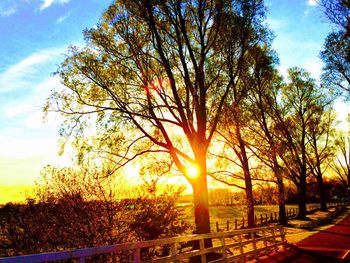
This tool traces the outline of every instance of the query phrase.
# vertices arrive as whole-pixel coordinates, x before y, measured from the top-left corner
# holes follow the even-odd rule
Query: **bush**
[[[47,252],[78,248],[108,245],[132,241],[155,239],[173,236],[183,233],[189,226],[180,220],[182,213],[180,209],[176,207],[175,203],[179,196],[180,191],[169,191],[160,195],[156,190],[156,180],[149,186],[127,192],[131,196],[137,194],[138,198],[125,199],[125,189],[128,185],[123,183],[119,189],[115,184],[121,182],[110,176],[109,177],[99,176],[105,173],[91,167],[87,169],[75,170],[71,168],[59,169],[47,166],[42,175],[42,182],[38,187],[37,201],[32,199],[21,205],[10,204],[0,209],[0,256],[9,256]]]
[[[8,256],[38,253],[68,249],[107,245],[123,242],[156,239],[174,236],[183,233],[189,226],[178,218],[183,214],[174,204],[179,194],[171,195],[163,194],[157,197],[142,197],[135,199],[129,199],[111,203],[107,203],[103,201],[85,201],[81,196],[71,195],[57,200],[53,199],[37,203],[31,201],[24,205],[15,205],[5,206],[2,210],[6,209],[6,215],[0,226],[3,241],[0,250],[1,256]]]

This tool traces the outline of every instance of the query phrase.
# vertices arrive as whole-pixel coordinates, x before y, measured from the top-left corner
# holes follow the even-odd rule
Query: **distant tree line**
[[[209,190],[209,204],[212,206],[242,206],[246,204],[246,200],[244,196],[244,192],[242,190],[233,192],[228,188],[220,188]],[[254,187],[253,191],[254,199],[254,205],[278,205],[278,188],[272,185],[265,184],[261,184]],[[335,178],[324,180],[325,195],[326,202],[334,202],[347,200],[346,187],[341,181]],[[306,199],[308,203],[318,203],[320,199],[320,194],[316,179],[310,178],[307,183],[307,188],[308,190]],[[285,187],[285,194],[284,199],[286,204],[295,204],[298,196],[297,189],[291,184],[287,184]],[[186,204],[192,201],[191,197],[189,195],[179,198],[179,202],[186,202]]]

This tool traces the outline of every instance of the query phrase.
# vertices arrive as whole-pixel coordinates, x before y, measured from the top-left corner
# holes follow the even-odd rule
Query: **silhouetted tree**
[[[262,0],[208,1],[192,1],[170,0],[165,1],[145,0],[117,0],[107,9],[96,28],[85,31],[86,47],[81,49],[73,48],[59,69],[58,73],[65,87],[62,91],[52,93],[51,104],[48,108],[57,110],[67,119],[62,133],[66,135],[73,131],[80,132],[77,136],[88,130],[86,126],[90,122],[97,124],[95,130],[101,139],[98,147],[109,149],[99,152],[108,156],[112,154],[120,159],[116,164],[116,168],[146,153],[169,155],[172,162],[185,177],[193,188],[195,211],[196,233],[206,233],[210,231],[207,183],[207,151],[222,115],[223,107],[232,91],[238,84],[247,52],[254,46],[266,40],[265,31],[261,23],[264,13]],[[190,164],[198,169],[198,175],[194,178],[188,175],[187,168]]]

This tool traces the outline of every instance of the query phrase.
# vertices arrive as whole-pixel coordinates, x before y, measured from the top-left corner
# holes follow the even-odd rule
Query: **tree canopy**
[[[321,0],[320,3],[328,20],[335,26],[334,32],[330,33],[325,40],[324,48],[320,55],[325,64],[323,76],[322,77],[325,82],[341,89],[341,91],[345,91],[345,96],[349,98],[350,86],[350,0]]]

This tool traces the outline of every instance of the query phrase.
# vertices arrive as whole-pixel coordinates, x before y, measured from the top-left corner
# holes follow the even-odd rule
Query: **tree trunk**
[[[195,218],[195,224],[196,228],[194,234],[201,234],[210,233],[210,226],[209,207],[208,198],[207,179],[206,175],[200,174],[198,178],[197,182],[192,185],[193,191],[194,202]],[[212,247],[212,243],[211,239],[205,239],[204,242],[205,247]],[[191,258],[190,263],[198,262],[202,262],[200,256]],[[199,242],[195,240],[192,244],[193,249],[199,249],[200,247]]]
[[[306,205],[306,176],[301,176],[300,178],[300,182],[298,186],[298,206],[299,210],[297,218],[303,220],[307,218],[306,216],[307,212]]]
[[[210,229],[209,208],[208,197],[207,180],[206,176],[200,175],[198,178],[197,182],[192,185],[193,191],[194,204],[195,216],[195,224],[196,228],[195,233],[198,234],[210,233]]]
[[[193,192],[195,224],[196,228],[195,230],[195,234],[201,234],[210,233],[210,223],[209,210],[208,191],[207,182],[206,159],[206,153],[197,153],[196,158],[199,169],[198,177],[191,182]],[[205,247],[212,247],[212,243],[211,239],[205,239]],[[199,248],[199,242],[194,242],[193,246],[194,250]],[[198,257],[195,257],[193,262],[197,262]]]
[[[320,199],[320,207],[321,211],[327,211],[326,196],[326,194],[322,177],[322,174],[320,177],[318,174],[317,179],[317,181],[319,189]]]
[[[251,173],[250,175],[249,163],[246,150],[246,146],[245,142],[242,137],[240,127],[238,124],[240,122],[236,120],[236,124],[235,129],[236,135],[239,145],[240,158],[239,158],[241,163],[244,175],[245,187],[246,198],[247,206],[247,214],[248,228],[252,228],[255,226],[254,207],[254,200],[252,186]]]
[[[346,191],[348,195],[347,194],[348,202],[349,204],[350,202],[350,173],[348,170],[347,177]]]
[[[275,177],[276,177],[278,190],[278,195],[279,215],[279,223],[283,225],[287,225],[287,219],[285,205],[285,191],[282,174],[277,160],[277,156],[275,151],[273,151],[273,157],[272,155],[273,161],[273,169]],[[271,143],[270,144],[274,146],[273,149],[275,149],[275,145]]]
[[[250,176],[248,177],[245,176],[245,188],[247,207],[247,214],[248,224],[248,228],[252,228],[255,226],[254,217],[254,200],[252,188],[252,184]]]
[[[278,192],[278,196],[279,214],[279,223],[283,225],[287,225],[287,221],[285,205],[285,194],[283,181],[282,177],[278,172],[278,175],[276,175],[277,179]]]

